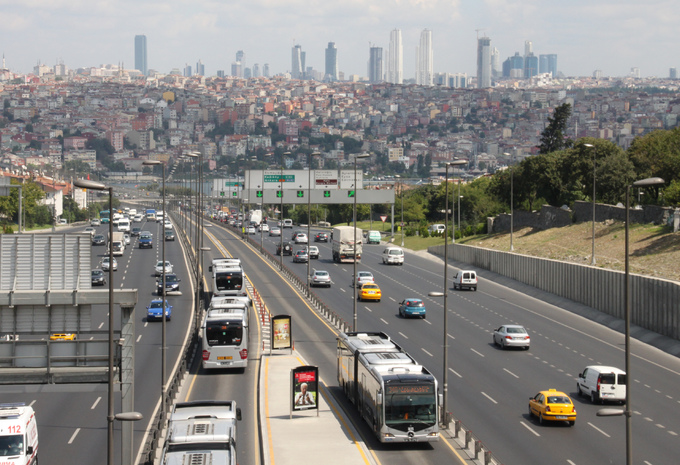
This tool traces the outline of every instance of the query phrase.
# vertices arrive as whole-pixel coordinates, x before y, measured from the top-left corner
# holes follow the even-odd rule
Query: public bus
[[[202,351],[202,365],[204,369],[233,368],[246,368],[248,363],[248,323],[247,315],[242,312],[235,312],[230,309],[217,309],[209,309],[201,327]]]
[[[109,223],[110,219],[110,211],[108,210],[104,210],[99,212],[99,217],[101,221],[102,224]]]
[[[213,288],[213,296],[244,296],[247,294],[245,284],[245,274],[239,258],[219,258],[213,259],[208,271],[212,272]]]
[[[424,367],[419,364],[387,335],[381,332],[367,332],[363,333],[341,333],[337,338],[337,372],[338,382],[349,399],[353,403],[378,439],[384,443],[411,442],[435,442],[439,440],[440,397],[436,378]]]

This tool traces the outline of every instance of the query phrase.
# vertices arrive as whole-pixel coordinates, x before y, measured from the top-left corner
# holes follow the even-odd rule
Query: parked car
[[[108,257],[103,257],[101,261],[100,268],[104,271],[108,271],[110,270],[109,265],[109,257],[107,256]],[[111,268],[113,271],[117,271],[118,266],[117,265],[117,261],[115,257],[114,256]]]
[[[363,284],[358,292],[357,299],[358,301],[373,300],[380,302],[382,297],[380,288],[377,284],[373,283],[367,283]]]
[[[331,287],[331,280],[330,275],[327,271],[319,270],[314,270],[310,278],[310,286],[320,286]]]
[[[426,308],[424,303],[422,299],[416,298],[410,298],[402,300],[399,305],[399,316],[403,318],[410,317],[420,317],[425,320],[426,316]]]
[[[147,321],[158,320],[162,320],[163,314],[163,303],[162,299],[155,299],[151,301],[150,305],[146,307],[147,309]],[[166,321],[171,320],[172,313],[172,306],[165,300],[165,315]]]
[[[158,261],[155,266],[155,275],[160,277],[163,273],[163,269],[165,268],[165,273],[166,275],[172,273],[173,273],[173,268],[172,264],[168,261],[166,260],[164,265],[163,261]]]
[[[96,269],[91,271],[91,285],[94,286],[102,286],[106,284],[106,281],[104,271],[100,269]]]
[[[319,259],[320,254],[319,249],[317,246],[310,246],[306,249],[308,250],[309,258],[310,259]]]
[[[181,279],[179,279],[175,273],[165,274],[166,293],[180,291],[180,284]],[[162,294],[162,275],[157,281],[156,286],[157,284],[157,294],[160,295]]]
[[[456,273],[453,278],[453,289],[462,289],[466,288],[475,291],[477,290],[477,276],[475,271],[467,270],[461,270]]]
[[[443,224],[433,224],[428,227],[428,231],[430,234],[434,233],[443,234],[446,230],[446,226]]]
[[[284,242],[283,244],[283,255],[292,255],[293,253],[292,246],[290,242]],[[282,253],[282,252],[281,248],[282,244],[277,244],[276,249],[276,255],[281,255]]]
[[[529,413],[538,417],[539,423],[543,425],[545,421],[565,421],[571,426],[574,426],[577,414],[573,402],[567,394],[554,389],[550,389],[546,391],[541,391],[533,397],[529,399]]]
[[[306,250],[303,249],[296,251],[293,257],[293,262],[296,263],[305,263],[309,260],[309,256]]]
[[[624,404],[626,399],[626,372],[620,369],[609,366],[604,366],[595,365],[588,366],[579,374],[577,382],[577,392],[579,396],[590,396],[592,403],[608,401],[617,402]]]
[[[530,336],[524,327],[520,325],[509,324],[498,327],[500,328],[494,330],[493,339],[494,344],[499,346],[504,349],[510,347],[520,347],[526,350],[530,349]]]

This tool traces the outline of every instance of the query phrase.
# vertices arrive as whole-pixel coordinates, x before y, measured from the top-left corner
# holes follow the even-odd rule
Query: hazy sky
[[[414,78],[415,52],[421,31],[426,28],[433,32],[434,72],[476,74],[476,29],[490,38],[492,47],[499,48],[501,62],[517,51],[523,54],[525,40],[531,40],[535,55],[553,53],[558,54],[558,69],[568,76],[590,76],[595,69],[602,69],[604,76],[626,76],[632,67],[639,67],[642,76],[668,77],[669,67],[680,67],[680,54],[676,53],[680,39],[680,0],[303,0],[0,0],[0,52],[5,54],[7,67],[16,72],[27,73],[39,62],[52,65],[62,61],[71,69],[123,62],[127,68],[134,68],[134,35],[147,35],[149,68],[164,72],[203,60],[207,75],[214,75],[219,68],[229,73],[237,51],[244,50],[247,66],[268,63],[272,74],[291,70],[291,47],[298,43],[307,54],[307,66],[324,71],[324,50],[330,41],[336,42],[340,72],[366,76],[370,44],[382,47],[386,58],[391,29],[397,28],[402,30],[404,57],[404,78]]]

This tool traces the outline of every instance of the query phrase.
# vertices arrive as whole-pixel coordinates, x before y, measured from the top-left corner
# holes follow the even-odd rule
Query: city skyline
[[[269,63],[272,75],[291,71],[290,49],[298,43],[306,53],[306,65],[324,72],[327,42],[335,42],[340,72],[347,78],[352,75],[365,77],[371,44],[389,51],[389,32],[398,29],[402,32],[403,80],[414,80],[416,68],[415,52],[423,29],[433,31],[434,73],[464,73],[475,77],[477,60],[477,38],[485,35],[491,39],[491,47],[498,49],[501,62],[518,51],[523,55],[525,41],[532,42],[534,55],[553,54],[559,55],[559,71],[568,76],[592,76],[595,70],[602,70],[602,76],[628,76],[633,68],[640,69],[640,76],[667,76],[670,68],[678,67],[680,59],[668,53],[677,43],[674,25],[680,14],[668,1],[652,0],[643,4],[629,0],[594,2],[578,0],[563,4],[554,0],[524,0],[520,8],[510,0],[490,0],[471,2],[433,0],[426,4],[417,0],[371,4],[361,0],[325,3],[312,9],[295,8],[295,0],[284,5],[270,0],[257,0],[248,4],[224,5],[197,0],[190,5],[177,2],[121,2],[114,5],[57,0],[48,4],[34,0],[21,2],[11,0],[0,7],[4,22],[0,35],[0,52],[4,53],[8,69],[18,73],[30,73],[39,62],[49,66],[64,62],[70,69],[123,63],[127,69],[134,69],[135,57],[131,39],[142,33],[148,39],[147,68],[165,73],[201,59],[208,76],[216,75],[217,70],[229,70],[236,52],[242,49],[250,58],[250,63]],[[345,27],[352,20],[352,28]]]

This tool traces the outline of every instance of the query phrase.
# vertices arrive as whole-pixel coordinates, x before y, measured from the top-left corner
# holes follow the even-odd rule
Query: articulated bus
[[[436,378],[424,367],[420,365],[407,353],[382,332],[342,333],[337,337],[337,373],[339,385],[381,442],[386,443],[409,442],[435,442],[439,440],[439,407],[441,402]]]
[[[247,306],[245,311],[235,311],[229,308],[209,308],[201,328],[202,350],[202,365],[204,369],[227,368],[246,368],[248,363],[248,343]]]

